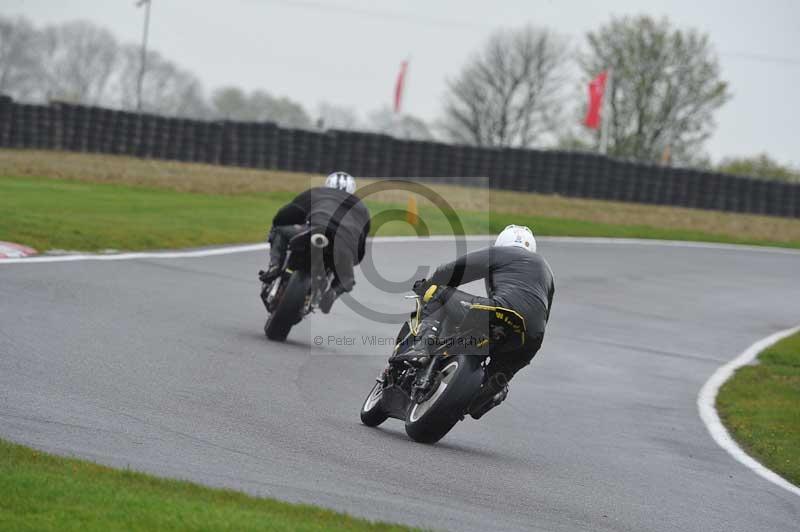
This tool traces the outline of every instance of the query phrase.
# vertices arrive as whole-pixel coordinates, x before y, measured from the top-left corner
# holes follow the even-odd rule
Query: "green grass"
[[[796,485],[800,485],[800,333],[787,338],[764,351],[758,356],[759,364],[740,368],[732,378],[723,385],[718,395],[717,406],[722,420],[738,443],[766,466]]]
[[[29,245],[40,250],[57,248],[74,250],[175,248],[193,246],[256,241],[264,238],[273,212],[293,195],[289,193],[275,193],[254,197],[242,196],[232,197],[174,192],[169,190],[36,179],[1,178],[0,183],[0,239]]]
[[[264,192],[245,195],[214,195],[128,185],[91,183],[41,178],[0,177],[0,239],[28,245],[39,250],[60,249],[91,251],[109,248],[131,250],[175,248],[260,241],[264,238],[274,212],[293,196],[293,192]],[[472,234],[496,233],[509,223],[531,225],[538,235],[626,237],[723,242],[800,248],[800,242],[777,242],[766,239],[737,238],[726,235],[672,228],[662,228],[643,225],[621,225],[552,217],[502,213],[495,209],[491,213],[462,211],[457,214],[466,232]],[[450,234],[448,219],[434,208],[421,208],[420,216],[432,234]],[[404,223],[390,222],[380,227],[379,235],[405,235],[414,233],[414,229]],[[373,212],[394,208],[403,209],[403,205],[367,202]]]
[[[81,460],[61,458],[0,440],[0,530],[27,531],[71,530],[88,531],[136,530],[149,531],[195,530],[200,531],[220,530],[241,531],[255,530],[284,531],[333,531],[412,530],[405,527],[370,522],[308,505],[289,504],[269,499],[257,498],[229,490],[213,489],[182,481],[168,480],[126,470],[116,470]]]
[[[800,241],[783,242],[769,239],[739,238],[728,235],[692,230],[658,227],[643,225],[623,225],[554,217],[511,214],[496,210],[487,213],[461,210],[458,214],[467,234],[496,234],[509,224],[528,225],[540,236],[568,236],[633,238],[708,242],[800,248]],[[444,233],[448,234],[452,232],[446,217],[431,209],[421,209],[420,217],[427,222],[431,229],[431,234]],[[392,226],[392,234],[412,235],[415,231],[410,226]]]

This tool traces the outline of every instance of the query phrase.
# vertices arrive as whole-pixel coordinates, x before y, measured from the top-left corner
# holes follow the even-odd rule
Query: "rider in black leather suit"
[[[265,283],[269,283],[279,275],[288,244],[292,237],[311,226],[323,231],[329,239],[333,255],[335,278],[321,299],[320,309],[327,314],[335,300],[342,293],[351,291],[355,283],[353,267],[363,259],[366,239],[370,229],[370,213],[358,197],[353,194],[355,183],[352,177],[342,171],[329,175],[325,187],[314,187],[300,194],[275,214],[268,239],[270,246],[270,264],[266,271],[259,272],[259,278]]]
[[[542,344],[555,290],[552,271],[545,259],[536,253],[534,236],[527,227],[509,226],[499,236],[495,246],[472,252],[439,267],[429,279],[415,283],[414,291],[423,298],[425,303],[420,312],[420,324],[417,331],[415,348],[401,356],[411,358],[431,352],[431,346],[435,346],[442,329],[451,330],[461,322],[473,304],[509,309],[524,317],[525,337],[523,345],[505,349],[502,344],[490,346],[490,361],[487,367],[487,377],[484,387],[470,408],[470,413],[477,418],[506,398],[508,381],[522,368],[529,364]],[[484,278],[487,297],[473,295],[456,288],[460,285]]]

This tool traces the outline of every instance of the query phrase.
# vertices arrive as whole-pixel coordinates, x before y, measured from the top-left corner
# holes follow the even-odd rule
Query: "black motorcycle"
[[[323,294],[328,287],[333,277],[332,261],[328,237],[321,230],[310,227],[291,238],[289,242],[280,274],[272,283],[262,283],[261,297],[269,315],[264,327],[265,334],[270,340],[284,341],[292,328],[317,307]]]
[[[420,443],[436,443],[471,411],[487,409],[494,405],[473,405],[485,380],[489,344],[521,344],[525,337],[524,319],[512,310],[494,306],[472,305],[464,320],[450,333],[446,326],[435,347],[432,356],[393,361],[397,356],[413,348],[421,304],[417,297],[417,309],[402,327],[396,339],[394,353],[364,402],[361,411],[361,421],[368,426],[378,426],[390,417],[404,421],[408,436]]]

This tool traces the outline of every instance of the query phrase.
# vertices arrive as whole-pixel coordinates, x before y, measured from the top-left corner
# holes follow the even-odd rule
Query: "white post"
[[[151,0],[141,0],[137,3],[137,7],[145,6],[145,16],[143,32],[143,36],[141,50],[141,62],[137,82],[137,112],[142,112],[142,91],[143,81],[146,69],[146,61],[147,45],[149,28],[150,14]]]
[[[600,149],[600,153],[604,155],[607,153],[610,117],[611,113],[611,103],[610,103],[613,80],[612,69],[608,67],[607,74],[606,84],[603,96],[603,103],[601,113],[601,128]]]

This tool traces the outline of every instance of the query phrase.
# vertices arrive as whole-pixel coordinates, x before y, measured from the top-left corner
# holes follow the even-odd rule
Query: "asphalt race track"
[[[390,350],[364,342],[363,335],[392,339],[398,326],[370,321],[337,302],[330,316],[315,315],[295,329],[285,345],[268,342],[262,332],[264,316],[254,275],[264,261],[264,251],[195,258],[0,264],[0,435],[44,450],[288,500],[314,503],[370,518],[450,530],[790,531],[800,529],[800,499],[750,472],[715,444],[697,414],[697,392],[714,370],[760,338],[800,322],[800,253],[735,249],[554,240],[539,243],[556,274],[557,291],[550,327],[540,356],[513,381],[508,402],[479,421],[462,422],[437,446],[424,446],[408,440],[400,423],[391,419],[377,430],[359,424],[359,407]],[[395,282],[410,277],[418,263],[434,264],[454,258],[454,246],[443,242],[375,242],[371,248],[378,270]],[[360,275],[355,295],[365,306],[396,313],[410,307],[400,294],[386,295]]]

